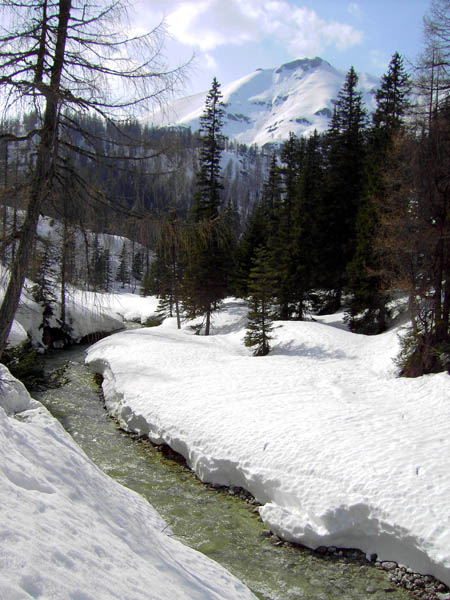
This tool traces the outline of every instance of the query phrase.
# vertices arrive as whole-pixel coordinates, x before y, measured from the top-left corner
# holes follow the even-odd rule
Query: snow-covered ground
[[[262,504],[261,517],[274,532],[289,540],[315,547],[322,545],[357,547],[369,553],[376,552],[381,560],[394,560],[450,583],[450,379],[448,374],[430,375],[415,379],[397,379],[392,359],[398,351],[397,330],[373,338],[346,332],[339,315],[320,318],[321,322],[279,322],[271,355],[255,358],[242,344],[245,322],[244,304],[230,300],[216,319],[214,335],[207,337],[194,336],[188,327],[178,332],[172,319],[158,327],[119,333],[97,343],[88,352],[87,363],[104,377],[103,387],[109,411],[131,430],[146,434],[154,441],[167,443],[184,457],[203,481],[246,487]]]
[[[30,398],[24,387],[0,365],[0,594],[3,600],[24,600],[28,598],[41,598],[47,600],[188,600],[249,600],[254,597],[247,588],[216,563],[172,538],[165,523],[144,498],[113,481],[96,467],[40,403]]]
[[[66,322],[71,328],[71,334],[74,341],[79,341],[89,334],[97,332],[110,332],[122,328],[124,320],[146,319],[156,311],[157,299],[139,297],[140,283],[134,280],[123,290],[119,282],[114,281],[124,243],[129,252],[133,246],[131,240],[121,236],[105,234],[97,234],[87,231],[83,234],[77,229],[73,234],[73,242],[77,251],[76,267],[82,280],[82,270],[86,269],[84,256],[86,240],[92,253],[96,243],[100,250],[108,252],[112,279],[110,283],[111,293],[91,292],[67,286],[66,293]],[[26,279],[8,341],[10,346],[17,346],[30,338],[36,347],[44,347],[42,339],[42,323],[43,307],[33,299],[32,289],[35,284],[32,280]],[[37,233],[40,249],[43,241],[51,242],[54,248],[53,260],[57,262],[58,249],[62,243],[62,226],[60,222],[49,217],[41,216],[38,223]],[[47,274],[49,281],[53,281],[53,290],[56,300],[52,306],[53,314],[49,319],[49,326],[59,327],[58,320],[60,313],[58,274],[56,268]],[[9,278],[9,270],[0,264],[0,300],[2,300]],[[145,253],[145,249],[138,244],[134,244],[135,252]],[[24,218],[23,211],[18,211],[19,222]]]
[[[68,290],[66,301],[66,318],[72,329],[71,333],[74,340],[78,341],[89,334],[97,332],[110,332],[120,330],[124,325],[124,321],[134,321],[143,322],[156,311],[158,301],[156,297],[143,297],[131,292],[102,293],[85,291],[74,288]],[[9,346],[16,346],[30,338],[36,346],[42,345],[42,332],[41,326],[43,307],[32,299],[31,289],[33,282],[26,280],[19,305],[8,340]],[[57,303],[54,315],[50,319],[50,325],[56,327],[59,310]],[[3,298],[5,278],[0,278],[0,298]]]

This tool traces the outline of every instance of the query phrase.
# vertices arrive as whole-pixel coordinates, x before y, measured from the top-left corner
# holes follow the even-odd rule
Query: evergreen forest
[[[447,2],[436,2],[425,21],[426,46],[414,69],[407,69],[401,54],[395,53],[376,93],[376,111],[369,115],[358,89],[358,76],[352,66],[336,99],[328,130],[303,139],[292,135],[279,146],[249,147],[226,139],[222,133],[224,111],[220,82],[213,80],[197,132],[182,127],[154,128],[137,118],[114,119],[99,101],[85,110],[64,91],[57,92],[58,122],[52,129],[47,122],[52,96],[48,91],[36,109],[2,121],[0,136],[1,237],[0,258],[5,266],[22,270],[16,281],[28,277],[35,282],[35,298],[50,310],[57,300],[50,280],[59,284],[62,298],[68,285],[99,291],[128,286],[143,294],[159,295],[159,317],[176,316],[179,328],[183,319],[203,317],[196,333],[210,335],[212,321],[224,298],[231,295],[249,300],[248,328],[245,343],[260,357],[270,351],[274,320],[311,319],[316,315],[344,310],[346,323],[355,334],[376,335],[388,329],[400,313],[408,315],[409,332],[403,339],[399,365],[402,375],[413,376],[450,369],[450,45],[450,14]],[[60,244],[55,249],[34,233],[39,213],[60,223]],[[104,233],[124,237],[115,267],[103,241]],[[32,80],[41,77],[35,95],[47,84],[37,54]],[[11,74],[5,81],[17,94],[24,93]],[[3,68],[18,54],[2,54]],[[61,330],[67,330],[63,307],[60,316]],[[25,238],[31,242],[26,254],[20,254]],[[43,150],[47,130],[53,139]],[[56,60],[46,76],[54,77]],[[7,325],[6,307],[0,318]],[[43,155],[50,160],[41,165]]]

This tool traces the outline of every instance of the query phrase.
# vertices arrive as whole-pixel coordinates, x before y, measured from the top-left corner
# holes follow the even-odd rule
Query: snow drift
[[[170,537],[166,524],[145,499],[110,479],[93,464],[58,423],[39,402],[32,400],[21,383],[14,379],[4,366],[0,364],[0,498],[1,506],[0,527],[2,542],[0,549],[0,598],[19,600],[30,597],[57,600],[92,600],[132,598],[136,600],[241,600],[254,598],[250,591],[218,564]]]
[[[267,357],[253,358],[242,344],[245,307],[231,301],[216,322],[216,335],[207,338],[176,330],[171,320],[156,328],[119,333],[92,346],[86,359],[90,367],[104,376],[103,387],[108,409],[126,428],[146,435],[156,443],[165,443],[183,455],[202,481],[245,487],[263,504],[260,513],[267,525],[281,537],[313,547],[324,545],[357,547],[384,560],[395,560],[420,572],[431,574],[450,585],[450,380],[447,374],[428,375],[414,380],[397,378],[392,360],[398,349],[396,330],[372,338],[347,332],[335,315],[321,322],[279,322],[273,352]]]

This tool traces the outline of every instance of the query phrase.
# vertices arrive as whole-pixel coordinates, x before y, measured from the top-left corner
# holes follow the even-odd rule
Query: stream
[[[47,355],[43,358],[46,371],[58,368],[67,363],[67,383],[60,388],[31,393],[34,397],[41,401],[60,422],[97,466],[120,483],[146,497],[167,522],[175,537],[220,563],[246,584],[260,600],[323,600],[337,598],[348,600],[374,599],[411,600],[412,594],[391,584],[385,572],[360,559],[328,554],[322,555],[281,541],[269,535],[260,519],[255,505],[226,489],[217,490],[200,482],[187,467],[159,450],[147,441],[136,438],[122,431],[107,414],[93,376],[83,363],[86,346],[75,346],[70,349]]]

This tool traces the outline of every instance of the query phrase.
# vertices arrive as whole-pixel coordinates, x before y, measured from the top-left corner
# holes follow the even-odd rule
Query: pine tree
[[[274,301],[276,286],[276,277],[270,265],[269,252],[262,246],[257,249],[250,274],[248,287],[249,291],[248,301],[249,305],[247,331],[244,340],[244,344],[249,347],[255,348],[253,352],[254,356],[264,356],[268,354],[270,350],[271,333],[273,329],[273,323],[274,315],[272,307]]]

